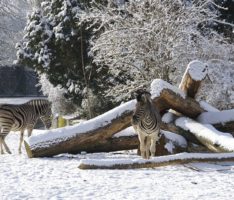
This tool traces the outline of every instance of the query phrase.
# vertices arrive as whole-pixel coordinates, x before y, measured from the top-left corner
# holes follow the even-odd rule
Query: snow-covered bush
[[[234,108],[234,61],[232,61],[226,62],[221,60],[217,60],[213,59],[215,60],[209,60],[207,63],[209,67],[208,76],[202,84],[201,87],[200,91],[198,93],[198,97],[197,95],[198,100],[205,100],[214,106],[222,110],[223,109],[229,109]]]
[[[65,89],[62,88],[58,86],[54,87],[48,80],[45,74],[44,74],[40,76],[40,78],[39,83],[41,87],[41,89],[44,95],[48,96],[49,101],[52,103],[52,111],[54,115],[58,114],[60,115],[64,115],[74,113],[77,109],[77,107],[70,101],[64,97],[65,93],[66,93]]]

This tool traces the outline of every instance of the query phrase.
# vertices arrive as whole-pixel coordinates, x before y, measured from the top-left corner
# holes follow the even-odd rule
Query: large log
[[[176,120],[176,125],[183,129],[187,131],[190,131],[198,140],[210,150],[214,152],[234,152],[234,139],[231,134],[227,133],[220,132],[213,127],[212,125],[208,124],[202,124],[195,121],[191,119],[184,117],[180,118]]]
[[[178,164],[184,164],[194,162],[209,162],[214,161],[218,162],[229,161],[234,161],[234,153],[207,153],[203,154],[199,153],[182,153],[180,154],[165,156],[156,157],[148,160],[139,158],[140,159],[116,159],[114,162],[113,159],[104,159],[100,160],[96,159],[85,159],[81,160],[78,167],[81,169],[126,169],[147,168],[152,168]]]
[[[78,153],[82,151],[86,151],[89,152],[89,149],[94,149],[102,144],[106,140],[111,137],[116,133],[122,130],[127,127],[131,125],[131,118],[133,111],[135,107],[135,100],[132,100],[106,113],[95,118],[75,126],[51,130],[42,135],[36,136],[31,136],[25,143],[26,150],[29,157],[47,157],[57,155],[63,153]],[[156,80],[151,84],[154,86],[155,92],[152,96],[155,103],[161,111],[167,109],[172,108],[187,116],[194,118],[204,111],[196,101],[190,98],[185,98],[182,93],[175,87],[164,81],[160,80]]]

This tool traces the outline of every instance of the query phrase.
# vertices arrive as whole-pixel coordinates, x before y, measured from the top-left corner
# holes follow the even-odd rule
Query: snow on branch
[[[151,168],[165,166],[175,164],[183,164],[192,162],[196,162],[221,161],[234,161],[234,153],[181,153],[179,154],[156,157],[153,158],[148,160],[140,158],[132,159],[84,159],[80,160],[79,166],[77,166],[81,169],[125,169],[146,168]]]

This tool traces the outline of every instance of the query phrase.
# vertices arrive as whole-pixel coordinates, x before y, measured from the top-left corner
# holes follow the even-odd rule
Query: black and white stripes
[[[7,152],[11,153],[4,140],[10,131],[20,131],[21,133],[20,144],[19,149],[19,153],[21,153],[21,146],[23,139],[24,130],[28,128],[28,135],[30,136],[35,125],[38,119],[41,118],[41,119],[46,127],[46,128],[50,128],[51,124],[51,105],[49,101],[45,100],[33,100],[29,102],[21,105],[1,105],[0,108],[0,143],[1,153],[3,153],[3,146],[4,146]]]

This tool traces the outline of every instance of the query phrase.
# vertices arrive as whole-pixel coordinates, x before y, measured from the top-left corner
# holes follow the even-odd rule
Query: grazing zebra
[[[149,92],[143,90],[139,90],[135,93],[137,94],[136,99],[137,101],[136,108],[132,117],[132,124],[136,132],[137,132],[140,143],[140,147],[141,155],[144,158],[148,159],[150,158],[150,154],[151,152],[151,156],[155,156],[156,147],[156,143],[159,139],[159,133],[160,129],[161,117],[159,113],[156,109],[154,105],[152,104],[151,95]]]
[[[3,154],[4,153],[3,148],[4,146],[6,151],[10,154],[11,152],[9,148],[5,142],[5,138],[11,130],[12,131],[20,131],[20,142],[18,151],[21,153],[21,148],[23,140],[24,130],[27,129],[28,131],[28,136],[31,136],[32,132],[33,129],[38,119],[40,118],[48,130],[51,126],[51,103],[47,100],[33,100],[29,102],[21,105],[1,105],[0,108],[0,146],[1,154]]]

